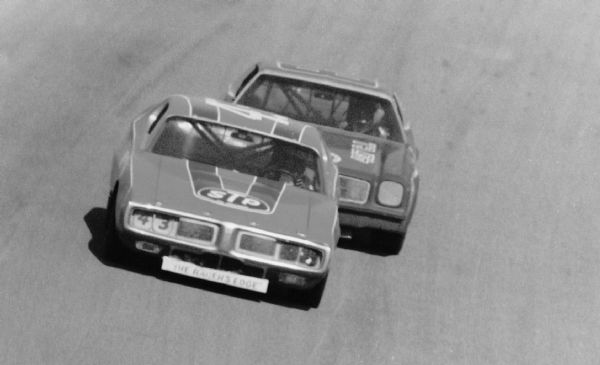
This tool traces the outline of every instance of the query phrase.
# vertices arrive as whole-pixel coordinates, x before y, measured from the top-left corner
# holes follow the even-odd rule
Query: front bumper
[[[382,214],[363,210],[355,208],[351,208],[340,206],[339,209],[339,214],[340,224],[343,228],[350,229],[370,229],[402,233],[406,232],[406,220],[404,216],[400,217],[396,216]]]
[[[165,267],[165,260],[176,260],[192,264],[198,267],[206,269],[202,275],[187,275],[223,284],[253,290],[233,283],[234,279],[229,279],[220,281],[201,276],[209,272],[215,277],[222,273],[231,277],[243,276],[268,280],[269,285],[287,286],[302,289],[312,289],[327,276],[327,269],[317,272],[308,272],[275,265],[250,258],[236,256],[233,252],[218,250],[210,251],[197,247],[139,233],[126,228],[118,234],[121,242],[130,252],[163,257],[163,271]],[[144,244],[158,248],[154,253],[142,248]],[[170,269],[166,271],[177,272]],[[186,275],[183,271],[178,273]]]

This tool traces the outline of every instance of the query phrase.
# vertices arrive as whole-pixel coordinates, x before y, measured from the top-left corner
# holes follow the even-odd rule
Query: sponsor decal
[[[364,164],[373,164],[375,161],[375,153],[377,148],[376,144],[372,142],[368,142],[353,140],[351,150],[351,159],[353,159]]]
[[[263,201],[255,197],[240,193],[226,190],[219,188],[204,188],[197,191],[198,196],[204,199],[215,203],[229,206],[238,209],[254,211],[269,211],[270,207]]]

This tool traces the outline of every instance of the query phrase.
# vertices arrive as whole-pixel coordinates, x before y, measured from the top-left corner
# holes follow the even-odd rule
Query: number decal
[[[142,213],[136,212],[133,216],[133,223],[135,227],[143,229],[148,230],[151,228],[152,224],[152,217]]]
[[[153,230],[157,233],[161,234],[165,234],[165,235],[170,233],[172,225],[172,221],[167,218],[164,218],[158,215],[154,215],[153,226]]]
[[[270,120],[276,123],[281,123],[289,126],[289,121],[287,117],[276,115],[267,115],[255,110],[251,110],[247,108],[229,104],[222,103],[218,101],[213,99],[207,98],[205,103],[216,107],[236,114],[249,119],[256,120],[261,120],[263,119]]]

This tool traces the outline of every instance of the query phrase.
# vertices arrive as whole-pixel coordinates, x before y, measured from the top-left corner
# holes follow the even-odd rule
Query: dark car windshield
[[[402,138],[399,128],[399,124],[390,101],[376,96],[301,80],[263,74],[242,94],[238,101],[240,104],[280,114],[294,119],[311,123],[379,137],[402,142]]]
[[[167,120],[166,124],[155,141],[151,151],[155,153],[203,163],[267,179],[273,181],[288,183],[307,190],[320,192],[319,174],[318,165],[319,157],[317,153],[309,148],[293,143],[245,130],[214,123],[192,119],[172,118]]]

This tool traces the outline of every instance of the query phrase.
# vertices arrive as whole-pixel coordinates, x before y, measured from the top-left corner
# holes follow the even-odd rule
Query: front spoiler
[[[304,272],[299,270],[293,270],[286,268],[231,256],[224,251],[209,252],[198,248],[180,244],[176,242],[138,234],[128,230],[119,232],[119,237],[122,245],[129,251],[137,254],[159,256],[175,256],[185,261],[190,261],[197,265],[217,270],[227,271],[259,278],[269,279],[274,285],[287,286],[303,289],[311,289],[320,282],[327,276],[328,270],[326,270],[322,273]],[[286,273],[304,277],[305,281],[304,285],[295,285],[279,282],[278,278],[280,273]],[[160,252],[153,254],[137,249],[135,245],[136,241],[144,241],[153,243],[161,247]]]
[[[361,210],[349,209],[341,207],[339,209],[339,216],[340,224],[343,228],[356,229],[356,228],[363,229],[370,229],[401,233],[405,233],[407,221],[404,217],[395,217],[360,211]]]

